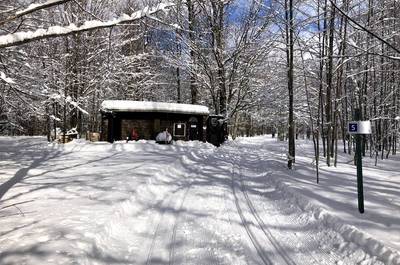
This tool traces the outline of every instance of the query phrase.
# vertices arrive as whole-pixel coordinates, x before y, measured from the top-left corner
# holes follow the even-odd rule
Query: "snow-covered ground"
[[[388,160],[374,167],[373,161],[365,160],[365,215],[357,212],[355,169],[347,155],[339,156],[340,165],[336,168],[321,167],[320,185],[315,183],[311,143],[298,142],[295,171],[286,170],[286,144],[266,136],[232,140],[219,148],[200,142],[178,142],[171,145],[159,145],[149,141],[111,144],[77,141],[65,145],[47,144],[44,138],[0,137],[0,264],[365,264],[400,264],[400,181],[398,160]]]

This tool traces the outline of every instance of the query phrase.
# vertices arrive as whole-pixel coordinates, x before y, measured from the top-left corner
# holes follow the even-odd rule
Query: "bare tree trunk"
[[[226,82],[225,71],[224,58],[223,54],[224,48],[223,32],[224,24],[224,4],[222,1],[218,1],[218,4],[212,1],[214,25],[213,30],[215,50],[214,50],[216,57],[217,64],[218,68],[217,73],[218,82],[219,98],[219,114],[226,116],[227,112],[227,99]]]
[[[187,0],[186,3],[188,11],[189,36],[189,43],[190,65],[190,83],[191,99],[191,103],[193,104],[197,104],[198,102],[198,90],[196,78],[196,71],[195,67],[196,63],[196,56],[194,47],[195,45],[195,23],[194,4],[192,0]]]
[[[68,95],[68,87],[70,82],[69,77],[69,66],[68,59],[67,57],[65,64],[65,72],[66,72],[65,76],[64,91],[63,118],[63,133],[62,142],[64,143],[66,142],[67,118],[67,103],[66,99]],[[65,37],[65,41],[66,53],[68,54],[70,49],[69,48],[69,44],[68,37]]]
[[[293,164],[295,161],[295,125],[294,120],[293,97],[293,63],[294,65],[293,58],[294,41],[293,16],[293,0],[285,0],[285,7],[286,11],[285,15],[286,21],[286,43],[287,65],[288,91],[289,97],[289,102],[288,133],[288,147],[289,151],[288,156],[288,168],[292,170]]]
[[[55,119],[57,116],[57,108],[56,110],[57,105],[56,105],[55,101],[52,103],[53,107],[53,114],[54,118],[53,123],[54,136],[54,140],[57,140],[57,120]]]
[[[51,124],[50,111],[49,104],[47,103],[45,108],[46,116],[46,129],[47,141],[50,142],[51,140]]]
[[[319,129],[319,135],[321,135],[323,148],[323,156],[326,157],[326,146],[325,142],[326,136],[325,128],[324,109],[324,96],[323,98],[324,90],[324,80],[323,76],[324,68],[324,62],[326,55],[325,45],[326,41],[327,31],[327,0],[325,0],[324,5],[322,9],[323,17],[323,27],[321,30],[321,24],[318,19],[318,30],[319,34],[318,33],[319,42],[318,40],[319,52],[319,71],[318,75],[319,79],[319,115],[317,121],[317,125]],[[321,15],[320,11],[321,7],[320,5],[320,1],[317,1],[318,7],[318,17],[319,19]],[[319,142],[318,145],[319,147]]]
[[[331,94],[333,90],[333,48],[334,44],[335,18],[335,10],[332,5],[330,14],[328,46],[327,51],[328,49],[328,57],[326,73],[327,84],[326,99],[326,123],[327,139],[326,143],[327,149],[327,155],[326,157],[327,161],[327,165],[330,166],[331,164],[331,158],[333,155],[332,136],[332,129],[333,125],[332,116],[332,107],[331,102],[332,98]]]
[[[319,183],[319,148],[318,143],[319,145],[318,136],[319,135],[314,133],[314,123],[313,118],[314,116],[312,110],[308,86],[307,77],[305,73],[306,69],[304,61],[303,52],[304,51],[300,50],[303,67],[304,84],[305,88],[307,104],[308,108],[309,115],[309,119],[312,135],[313,144],[314,150],[315,163],[316,175],[316,182]],[[317,111],[319,111],[318,108]]]
[[[182,102],[181,93],[181,78],[179,62],[178,62],[178,66],[176,67],[176,71],[177,89],[177,102],[180,103]],[[176,43],[177,55],[179,59],[178,61],[180,61],[181,59],[181,47],[180,43],[181,39],[180,34],[178,29],[176,32]]]

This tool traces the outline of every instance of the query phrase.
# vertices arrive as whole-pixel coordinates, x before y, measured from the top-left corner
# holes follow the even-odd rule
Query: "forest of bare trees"
[[[49,135],[58,127],[65,131],[74,128],[82,135],[89,131],[100,131],[99,105],[105,99],[128,99],[202,104],[208,106],[213,113],[225,115],[229,120],[230,135],[234,136],[276,132],[280,139],[289,138],[288,167],[295,161],[295,137],[308,137],[314,142],[317,168],[321,156],[328,165],[336,165],[338,152],[352,153],[353,142],[347,131],[347,123],[353,119],[354,109],[361,109],[362,119],[372,121],[372,134],[364,137],[364,154],[375,157],[377,161],[397,152],[400,114],[399,72],[400,54],[400,2],[393,0],[214,0],[173,0],[166,2],[147,0],[42,0],[0,0],[0,135]]]

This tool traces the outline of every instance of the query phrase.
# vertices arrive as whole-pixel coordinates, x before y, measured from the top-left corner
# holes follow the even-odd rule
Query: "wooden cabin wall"
[[[138,134],[140,139],[154,139],[154,137],[153,137],[155,133],[154,128],[154,123],[152,120],[138,119],[122,119],[121,124],[121,135],[122,139],[126,139],[130,134],[131,130],[134,128]]]
[[[198,140],[203,141],[205,136],[203,129],[206,118],[200,115],[177,114],[169,113],[129,113],[122,112],[105,115],[103,116],[102,139],[111,142],[114,140],[124,140],[129,136],[132,129],[135,128],[138,134],[140,139],[154,140],[157,134],[167,128],[173,137],[174,140],[189,140],[189,134],[190,126],[189,119],[192,117],[196,117],[198,121]],[[178,137],[173,135],[174,123],[185,123],[186,131],[185,137]]]

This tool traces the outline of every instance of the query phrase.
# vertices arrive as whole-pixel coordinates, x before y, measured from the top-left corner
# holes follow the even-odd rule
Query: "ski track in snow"
[[[250,227],[250,223],[245,216],[243,212],[239,202],[239,198],[236,192],[235,185],[235,181],[233,176],[232,179],[232,190],[235,201],[236,208],[241,220],[242,224],[246,231],[249,237],[259,256],[262,260],[264,264],[269,265],[269,264],[273,264],[271,259],[268,256],[270,255],[267,253],[265,253],[263,245],[257,239],[257,237],[255,233],[253,233],[251,228]]]
[[[295,234],[284,232],[277,229],[273,231],[267,227],[276,227],[281,223],[274,217],[282,213],[281,208],[290,206],[288,205],[278,205],[265,195],[255,200],[256,195],[249,194],[249,188],[245,183],[242,170],[240,166],[243,164],[243,159],[239,156],[232,166],[232,189],[235,197],[235,201],[239,213],[241,213],[240,202],[248,209],[250,218],[254,221],[247,221],[243,214],[240,214],[245,227],[247,222],[254,225],[257,229],[262,231],[262,233],[251,233],[250,228],[246,228],[250,236],[258,235],[266,238],[269,245],[278,254],[273,261],[267,258],[262,258],[265,264],[285,264],[289,265],[302,264],[329,264],[335,260],[341,260],[332,250],[333,259],[326,251],[322,250],[324,258],[318,261],[311,252],[310,249],[318,247],[315,241],[314,245],[309,234],[304,235],[308,238],[309,242],[301,242],[307,245],[300,251],[297,246],[300,241]],[[286,225],[291,225],[295,227],[301,228],[301,225],[297,221],[299,217],[293,214],[284,216],[287,221]],[[254,205],[253,201],[257,201],[257,205],[262,204],[264,213],[268,213],[268,216],[262,215],[258,209]],[[297,262],[292,258],[288,250],[294,250]],[[235,190],[240,190],[243,200],[239,200]],[[286,246],[281,245],[278,238],[283,239]],[[264,191],[269,189],[272,187],[264,187]]]
[[[180,216],[180,212],[182,211],[183,205],[190,189],[191,183],[185,184],[184,191],[180,190],[170,195],[168,199],[161,204],[161,207],[163,210],[160,215],[151,242],[149,251],[147,256],[146,265],[155,264],[174,264],[175,253],[176,233],[177,228],[179,224]],[[168,254],[163,251],[163,246],[168,246]]]
[[[101,146],[91,145],[74,146],[66,150],[51,150],[39,145],[46,154],[30,164],[35,152],[34,145],[27,145],[24,155],[19,155],[12,145],[6,149],[11,155],[4,160],[19,162],[27,166],[18,176],[16,183],[8,184],[5,194],[8,203],[20,203],[24,216],[18,215],[13,207],[6,208],[7,212],[0,220],[0,225],[12,226],[7,229],[0,229],[0,264],[97,264],[136,264],[234,265],[254,264],[311,265],[346,264],[375,265],[384,264],[368,255],[356,245],[343,239],[342,235],[332,230],[311,212],[305,212],[277,188],[270,179],[274,174],[270,168],[277,160],[268,160],[277,150],[260,150],[260,146],[242,145],[236,142],[230,142],[217,149],[205,144],[178,143],[172,147],[146,143],[118,144]],[[0,165],[11,176],[18,168],[15,163],[9,165]],[[32,212],[28,211],[24,205],[35,207]],[[53,208],[50,213],[45,212],[48,205]],[[70,207],[76,207],[79,211],[73,211]],[[64,232],[58,236],[61,227]]]

